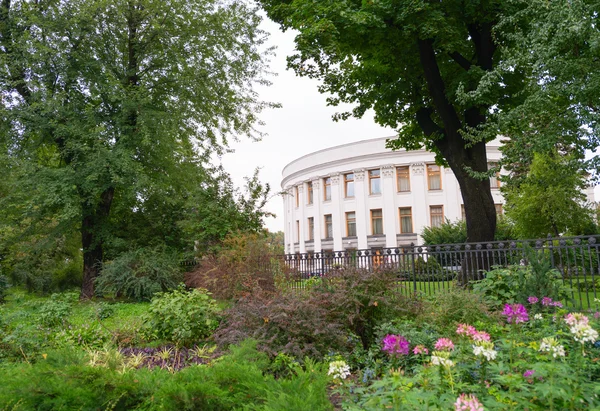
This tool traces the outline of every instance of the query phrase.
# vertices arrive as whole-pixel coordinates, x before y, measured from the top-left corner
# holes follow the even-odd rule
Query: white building
[[[283,171],[282,187],[284,191],[285,253],[298,253],[392,247],[409,243],[421,244],[420,234],[424,227],[440,225],[446,219],[453,221],[464,217],[463,202],[458,183],[451,170],[435,164],[433,154],[424,150],[412,151],[393,151],[385,148],[387,138],[378,138],[332,147],[303,156],[288,164]],[[502,213],[503,199],[498,189],[500,182],[495,178],[491,178],[492,193],[498,212]],[[495,163],[501,156],[498,141],[487,144],[488,163]]]

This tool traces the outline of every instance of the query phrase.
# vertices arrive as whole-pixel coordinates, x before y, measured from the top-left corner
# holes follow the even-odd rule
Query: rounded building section
[[[408,151],[404,150],[392,151],[385,147],[388,137],[345,144],[314,152],[294,160],[284,168],[282,184],[284,196],[284,232],[286,253],[304,253],[364,249],[388,248],[421,242],[419,235],[425,227],[441,225],[446,219],[451,221],[464,218],[464,206],[458,183],[450,169],[436,165],[433,153],[423,150]],[[491,177],[492,194],[498,213],[502,213],[503,199],[498,189],[500,184],[497,178]],[[499,141],[494,141],[487,145],[488,164],[493,164],[501,158]]]

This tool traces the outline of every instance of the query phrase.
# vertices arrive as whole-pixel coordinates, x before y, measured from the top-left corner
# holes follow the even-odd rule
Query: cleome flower
[[[467,394],[469,395],[463,393],[459,396],[454,404],[455,411],[484,411],[484,407],[473,394]]]
[[[529,320],[528,313],[525,307],[521,304],[506,304],[502,314],[506,316],[508,323],[513,323],[517,324],[522,322],[526,322]]]
[[[534,304],[536,304],[539,300],[538,298],[534,296],[530,296],[529,298],[528,296],[528,302],[533,305]]]
[[[431,362],[433,365],[437,365],[449,368],[450,367],[454,366],[454,362],[453,361],[449,359],[450,355],[451,354],[447,351],[433,351],[432,354],[431,358]]]
[[[460,335],[471,336],[475,333],[477,332],[476,328],[470,325],[461,323],[457,325],[456,334]]]
[[[400,354],[405,355],[409,355],[409,348],[410,344],[404,336],[398,335],[388,334],[383,340],[383,346],[382,350],[387,353],[391,355]]]
[[[454,350],[454,345],[452,341],[450,339],[446,338],[440,338],[436,341],[435,346],[434,346],[436,350],[441,351],[450,351]]]
[[[559,357],[565,357],[565,351],[563,346],[559,344],[557,340],[553,337],[546,337],[542,339],[539,350],[541,352],[547,352],[551,353],[554,358]]]
[[[345,361],[341,360],[330,362],[329,366],[328,375],[332,376],[333,380],[343,380],[347,378],[351,374],[350,369],[348,365]]]
[[[498,351],[494,350],[494,346],[491,342],[485,341],[479,341],[472,345],[473,351],[474,356],[481,356],[485,357],[488,362],[495,359]]]
[[[583,344],[587,342],[593,343],[597,340],[599,336],[597,331],[592,328],[589,324],[589,318],[583,314],[579,313],[571,313],[564,317],[565,323],[570,326],[570,331],[576,341]]]
[[[543,315],[539,313],[537,314],[535,314],[533,318],[535,320],[541,320],[543,319]]]
[[[417,355],[424,354],[428,354],[429,352],[427,348],[423,345],[416,345],[413,350],[413,354]]]
[[[535,372],[534,370],[527,370],[523,373],[523,377],[525,378],[529,378],[532,377]]]

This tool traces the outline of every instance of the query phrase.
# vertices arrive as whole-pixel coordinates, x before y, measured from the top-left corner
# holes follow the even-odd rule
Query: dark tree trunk
[[[103,235],[102,230],[106,229],[106,223],[109,216],[113,198],[114,198],[114,188],[109,186],[102,194],[98,204],[92,204],[85,202],[82,206],[82,225],[81,229],[83,253],[83,278],[80,299],[89,299],[95,296],[95,282],[100,272],[103,259]]]

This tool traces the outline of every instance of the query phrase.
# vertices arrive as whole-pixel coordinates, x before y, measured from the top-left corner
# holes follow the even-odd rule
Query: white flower
[[[547,337],[542,339],[540,346],[539,351],[544,352],[550,352],[554,358],[559,357],[565,357],[565,351],[563,346],[558,344],[558,342],[555,338],[551,337]]]
[[[536,314],[535,314],[533,318],[535,319],[533,320],[542,320],[543,318],[542,314],[540,313]]]
[[[484,341],[475,343],[477,344],[472,345],[473,349],[473,354],[476,356],[481,356],[485,357],[489,361],[494,360],[497,355],[497,351],[495,351],[492,343]]]
[[[345,361],[340,360],[331,362],[330,361],[328,375],[331,375],[335,379],[343,380],[347,378],[351,374],[350,369],[348,365]]]
[[[598,332],[592,328],[587,324],[577,323],[570,327],[570,332],[574,335],[574,339],[579,342],[583,343],[588,342],[594,343],[598,338]]]
[[[450,354],[446,352],[442,352],[434,351],[432,354],[431,359],[431,363],[434,365],[440,365],[448,368],[453,366],[454,362],[448,358],[449,357],[445,354]]]

